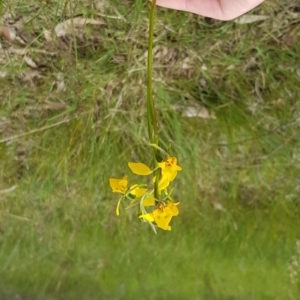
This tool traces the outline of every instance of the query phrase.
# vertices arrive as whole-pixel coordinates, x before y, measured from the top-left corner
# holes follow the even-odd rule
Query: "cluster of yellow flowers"
[[[168,191],[169,185],[175,178],[178,172],[183,169],[177,163],[177,157],[172,157],[159,146],[159,135],[158,126],[153,98],[152,81],[153,41],[155,8],[156,6],[156,0],[153,0],[150,8],[148,49],[147,70],[147,120],[149,139],[149,145],[153,147],[153,157],[155,169],[151,170],[147,165],[139,162],[137,163],[129,162],[128,166],[134,174],[145,176],[153,174],[153,178],[150,189],[147,184],[138,184],[128,185],[128,177],[126,176],[120,179],[112,178],[108,179],[113,192],[122,194],[118,202],[116,209],[116,214],[119,215],[120,204],[126,200],[130,201],[126,207],[129,208],[139,205],[138,214],[139,218],[150,225],[156,234],[156,227],[166,230],[171,230],[170,223],[173,217],[179,214],[178,206],[179,202],[175,203],[171,197],[173,190]],[[152,206],[152,212],[149,212],[145,209]],[[161,160],[162,152],[165,158]],[[157,162],[157,157],[161,158]]]
[[[120,179],[112,178],[109,179],[112,190],[114,192],[123,194],[117,203],[116,214],[119,215],[119,209],[121,201],[126,200],[130,200],[126,208],[130,208],[139,205],[139,218],[146,222],[148,222],[154,230],[156,232],[155,226],[165,230],[172,230],[169,224],[173,216],[177,216],[179,214],[178,205],[180,203],[175,203],[171,197],[172,191],[168,193],[168,188],[170,184],[175,178],[178,171],[183,170],[177,163],[177,158],[167,155],[167,158],[158,164],[156,169],[152,170],[146,165],[142,163],[137,163],[129,162],[128,165],[132,172],[137,175],[146,176],[155,173],[159,175],[158,188],[158,194],[160,199],[155,199],[155,186],[149,189],[147,184],[134,184],[129,187],[128,182],[128,177],[126,176]],[[153,205],[154,209],[150,213],[146,211],[146,207],[148,207]],[[151,182],[155,185],[156,179],[156,175]],[[158,170],[160,172],[154,172]]]

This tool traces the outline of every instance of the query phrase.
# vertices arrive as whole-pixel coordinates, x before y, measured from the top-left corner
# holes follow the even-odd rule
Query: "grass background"
[[[154,69],[154,90],[163,146],[170,144],[183,169],[176,181],[176,200],[180,201],[180,215],[172,220],[172,232],[159,231],[155,236],[151,228],[137,219],[134,211],[115,216],[116,195],[110,191],[108,177],[119,177],[129,173],[126,166],[128,161],[150,162],[152,152],[147,145],[145,105],[148,10],[146,1],[52,1],[3,1],[2,12],[0,107],[0,299],[177,299],[247,300],[252,299],[299,299],[300,282],[292,283],[288,266],[295,252],[295,245],[300,236],[300,169],[299,111],[300,107],[300,9],[297,1],[268,1],[250,13],[269,16],[266,20],[245,24],[217,21],[187,13],[158,8],[155,29]],[[74,22],[69,32],[61,37],[55,37],[55,26],[73,17],[101,20],[104,24],[79,27]],[[204,112],[204,117],[187,117],[187,108]],[[18,38],[7,42],[6,30],[15,31]],[[35,62],[35,66],[27,62],[30,58]]]

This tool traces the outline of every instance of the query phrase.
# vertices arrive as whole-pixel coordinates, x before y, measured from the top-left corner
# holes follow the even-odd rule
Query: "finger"
[[[157,0],[156,5],[161,6],[168,8],[190,12],[204,16],[209,17],[220,19],[222,19],[223,15],[222,10],[220,7],[220,0]],[[233,0],[228,0],[231,1]]]
[[[245,13],[250,10],[264,1],[265,0],[157,0],[157,5],[179,10],[192,12],[204,16],[214,18],[222,20],[228,20],[233,19]]]

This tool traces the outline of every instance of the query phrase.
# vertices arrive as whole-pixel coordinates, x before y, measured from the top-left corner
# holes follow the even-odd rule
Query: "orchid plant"
[[[171,230],[170,223],[173,217],[179,214],[178,204],[171,197],[174,189],[170,189],[171,182],[176,178],[178,171],[183,170],[177,163],[177,158],[170,155],[159,146],[158,126],[153,98],[152,85],[153,40],[154,20],[156,4],[156,0],[153,0],[150,9],[147,70],[147,121],[149,140],[149,144],[153,150],[153,163],[154,167],[152,169],[148,166],[140,162],[129,162],[128,166],[133,173],[140,176],[147,176],[152,175],[152,183],[150,187],[145,183],[129,185],[128,176],[119,179],[113,178],[108,179],[113,192],[122,194],[118,201],[116,208],[116,214],[119,215],[120,211],[120,206],[122,202],[127,202],[127,209],[137,206],[139,207],[139,218],[150,225],[156,234],[156,227],[166,230]],[[149,206],[152,211],[147,211]],[[158,160],[159,156],[164,158]]]

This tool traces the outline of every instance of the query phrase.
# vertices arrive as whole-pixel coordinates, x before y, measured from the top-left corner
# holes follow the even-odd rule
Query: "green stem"
[[[147,73],[147,108],[148,122],[148,126],[149,138],[151,143],[155,143],[155,134],[158,138],[158,130],[156,117],[153,98],[152,78],[153,50],[153,42],[154,24],[156,1],[157,0],[153,0],[151,5],[150,14],[149,32],[148,45],[148,50]]]
[[[150,143],[156,144],[158,146],[159,141],[158,132],[158,128],[155,110],[153,98],[152,76],[153,60],[153,44],[154,26],[155,12],[156,4],[156,0],[152,0],[150,12],[149,28],[148,49],[147,73],[147,115],[148,131]],[[154,196],[157,200],[159,198],[158,185],[160,177],[159,169],[155,172],[156,178],[154,190]],[[153,156],[155,168],[158,166],[156,158],[157,149],[153,149]]]

